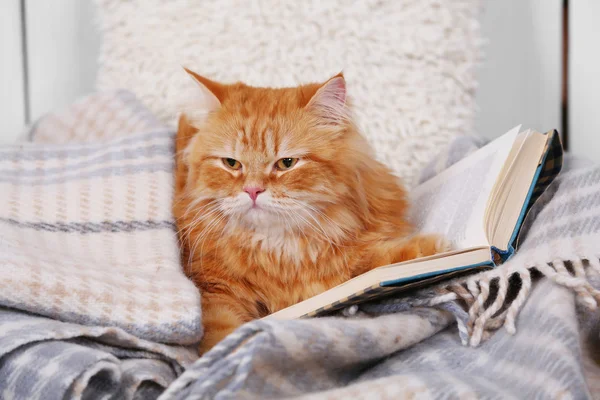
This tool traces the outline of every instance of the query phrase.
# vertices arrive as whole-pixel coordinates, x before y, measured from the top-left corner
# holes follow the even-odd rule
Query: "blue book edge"
[[[474,264],[452,268],[440,271],[431,272],[404,278],[397,279],[386,281],[381,282],[379,286],[385,287],[403,285],[410,283],[419,281],[445,274],[471,269],[482,267],[493,267],[494,265],[492,261]]]
[[[514,243],[522,226],[525,217],[529,208],[529,204],[533,193],[542,170],[548,151],[544,156],[544,160],[537,169],[528,192],[528,194],[524,203],[520,214],[511,237],[507,250],[502,250],[494,246],[491,247],[493,253],[495,253],[499,255],[503,263],[509,259],[514,255],[515,251]]]

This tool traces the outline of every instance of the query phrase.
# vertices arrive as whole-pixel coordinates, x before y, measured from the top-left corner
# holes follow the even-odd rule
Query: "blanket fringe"
[[[516,334],[516,319],[530,294],[533,279],[532,275],[533,271],[537,271],[557,284],[572,289],[576,295],[577,302],[589,309],[595,310],[600,303],[600,291],[591,285],[589,279],[589,274],[600,274],[600,259],[595,256],[586,258],[579,258],[567,261],[557,259],[550,263],[540,263],[517,267],[500,268],[479,274],[462,281],[452,283],[437,289],[438,295],[430,298],[427,302],[429,306],[439,306],[441,300],[451,302],[461,301],[465,306],[467,317],[448,306],[442,307],[452,312],[456,316],[462,343],[474,347],[478,346],[490,336],[492,332],[502,327],[510,334]],[[516,281],[520,284],[510,284]]]
[[[516,334],[516,320],[531,292],[535,271],[559,285],[569,288],[575,293],[577,302],[589,309],[595,310],[600,304],[600,291],[590,284],[590,274],[600,275],[600,257],[594,256],[578,258],[574,257],[569,260],[557,259],[550,263],[508,263],[499,268],[466,278],[461,278],[433,288],[420,290],[412,296],[405,296],[384,301],[351,306],[342,311],[342,315],[350,317],[365,313],[375,314],[406,311],[415,307],[434,307],[446,310],[452,313],[456,319],[461,342],[465,345],[476,347],[489,338],[494,331],[504,327],[509,334]]]

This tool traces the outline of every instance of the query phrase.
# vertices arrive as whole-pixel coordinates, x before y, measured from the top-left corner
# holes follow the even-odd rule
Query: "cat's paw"
[[[400,245],[394,248],[391,254],[391,263],[401,262],[418,258],[430,256],[451,250],[450,242],[442,236],[433,234],[425,234],[423,235],[416,235],[407,240],[402,241]]]
[[[452,250],[452,243],[444,237],[442,236],[437,236],[437,239],[435,245],[435,254],[437,254],[447,252]]]
[[[444,236],[433,234],[429,234],[425,235],[416,235],[407,245],[408,248],[413,250],[417,254],[412,258],[417,258],[430,256],[441,253],[446,252],[451,250],[451,244]]]

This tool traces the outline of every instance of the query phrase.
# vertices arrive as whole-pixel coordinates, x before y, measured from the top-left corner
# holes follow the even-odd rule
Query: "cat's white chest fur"
[[[279,259],[285,259],[293,262],[299,265],[308,261],[315,263],[317,259],[320,244],[310,240],[306,240],[301,233],[291,231],[282,227],[274,226],[268,229],[263,229],[255,231],[251,234],[251,247],[258,251],[269,252]]]

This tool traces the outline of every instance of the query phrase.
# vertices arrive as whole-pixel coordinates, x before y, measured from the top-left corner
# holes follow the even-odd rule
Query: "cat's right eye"
[[[242,168],[242,164],[238,161],[234,159],[230,158],[222,158],[223,163],[229,168],[233,170],[238,170]]]

